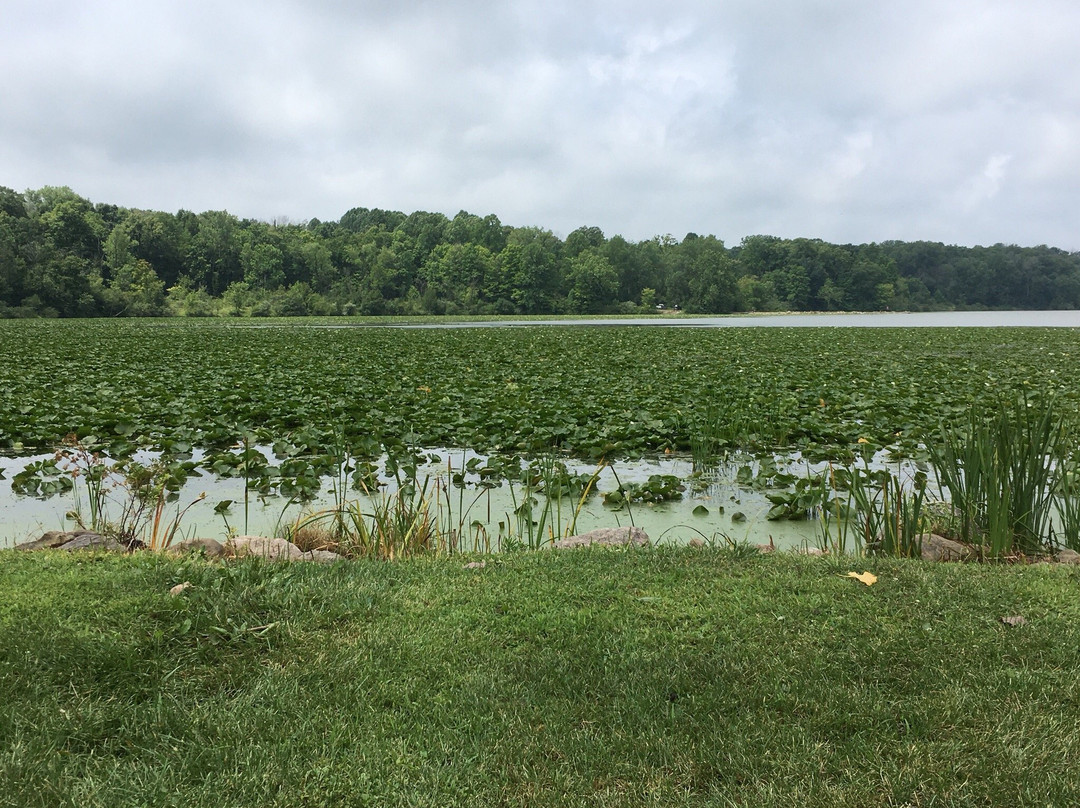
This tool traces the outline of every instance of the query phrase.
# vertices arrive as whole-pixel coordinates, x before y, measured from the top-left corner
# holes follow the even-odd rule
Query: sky
[[[546,227],[562,237],[582,225],[635,241],[661,235],[714,234],[732,246],[750,234],[818,238],[837,243],[928,240],[965,245],[1004,243],[1080,249],[1080,8],[1076,0],[491,0],[431,1],[235,0],[6,0],[0,32],[0,184],[18,190],[65,185],[93,201],[154,210],[219,210],[270,221],[337,220],[352,207],[496,214],[505,225]]]

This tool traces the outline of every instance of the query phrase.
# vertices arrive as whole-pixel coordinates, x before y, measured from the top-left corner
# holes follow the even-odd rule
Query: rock
[[[345,559],[341,554],[321,549],[303,551],[285,539],[246,535],[235,537],[223,543],[211,538],[196,538],[184,540],[169,547],[167,552],[174,555],[179,555],[189,552],[201,552],[208,558],[257,556],[272,560],[305,561],[319,563],[328,563]]]
[[[554,549],[565,549],[581,547],[595,544],[607,546],[624,546],[628,545],[645,546],[649,544],[649,538],[643,529],[635,527],[627,528],[604,528],[591,531],[554,542],[550,547]]]
[[[303,552],[300,560],[304,561],[308,561],[316,563],[330,563],[345,559],[345,557],[337,553],[331,551],[320,549],[316,549],[307,552]]]
[[[965,561],[974,560],[977,556],[976,550],[966,545],[935,534],[924,534],[919,537],[921,542],[921,556],[923,560],[932,561]]]
[[[227,541],[224,546],[227,555],[232,557],[257,556],[270,560],[284,560],[299,561],[303,559],[304,553],[295,545],[282,538],[269,538],[257,536],[238,536]]]
[[[105,537],[93,532],[85,531],[60,546],[58,549],[65,551],[90,550],[99,550],[109,552],[127,552],[129,548],[120,542],[110,537]]]
[[[88,550],[98,550],[110,552],[127,552],[128,548],[122,543],[111,537],[105,537],[93,531],[85,530],[75,531],[48,531],[38,540],[18,545],[17,549],[29,551],[47,549],[58,549],[67,551]]]
[[[55,549],[85,535],[92,535],[101,539],[100,535],[92,531],[86,530],[78,530],[74,531],[48,531],[37,540],[17,545],[16,549],[29,551],[45,549]]]
[[[214,538],[190,538],[175,543],[165,550],[172,555],[180,555],[192,552],[199,552],[209,558],[220,558],[226,554],[225,546]]]
[[[1076,551],[1066,548],[1062,548],[1055,554],[1054,559],[1056,562],[1064,564],[1080,564],[1080,554]]]

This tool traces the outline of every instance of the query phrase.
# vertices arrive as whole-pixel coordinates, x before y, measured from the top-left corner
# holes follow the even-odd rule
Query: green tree
[[[191,239],[187,261],[188,273],[198,287],[206,289],[210,294],[218,296],[232,283],[243,279],[241,260],[242,245],[238,219],[225,211],[207,211],[196,216],[197,230]]]
[[[568,298],[568,307],[573,314],[602,313],[610,310],[613,306],[618,289],[618,274],[607,259],[594,249],[587,249],[571,260],[567,279],[570,286]]]
[[[587,249],[597,249],[603,246],[606,240],[603,232],[599,227],[591,226],[582,226],[571,232],[565,240],[564,251],[566,257],[571,259],[576,257]]]
[[[243,280],[250,287],[256,289],[271,290],[279,288],[285,283],[284,256],[281,249],[272,244],[264,242],[247,243],[241,251],[240,260],[243,273]]]
[[[235,281],[229,285],[221,296],[229,316],[241,316],[247,307],[252,304],[254,298],[250,284],[245,281]]]
[[[803,311],[810,309],[811,286],[809,276],[805,268],[797,265],[785,265],[768,273],[766,277],[772,284],[782,306],[788,310]]]
[[[125,228],[117,227],[111,231],[104,244],[105,265],[113,275],[118,272],[124,267],[134,261],[134,255],[133,250],[135,243]]]
[[[772,282],[767,279],[762,279],[755,275],[744,275],[738,278],[737,285],[740,303],[738,308],[745,311],[772,311],[780,308]]]
[[[11,202],[6,201],[6,192],[10,190],[0,187],[0,303],[14,306],[25,296],[23,291],[26,274],[26,263],[22,251],[28,240],[30,222],[21,206],[21,196]]]
[[[844,309],[845,291],[831,278],[827,278],[819,291],[818,296],[825,306],[826,310],[835,311]]]
[[[13,218],[27,218],[28,216],[25,201],[23,195],[10,188],[4,186],[0,186],[0,213],[5,214]]]
[[[53,247],[62,252],[87,260],[100,258],[105,229],[100,217],[88,201],[73,194],[71,197],[62,199],[41,215],[40,221]]]
[[[690,295],[685,307],[687,311],[715,314],[734,312],[738,306],[738,291],[733,261],[721,251],[707,251],[695,257],[692,263],[692,272],[689,283],[689,291]]]
[[[130,316],[146,317],[151,316],[162,316],[165,312],[165,283],[158,277],[149,263],[143,259],[139,259],[125,265],[115,272],[110,287],[120,294],[123,306],[120,313]]]
[[[425,291],[432,290],[437,299],[445,302],[458,302],[470,310],[476,310],[484,303],[493,302],[504,296],[509,298],[510,291],[494,255],[484,246],[473,243],[455,244],[440,244],[433,252],[419,273],[420,282],[418,290],[422,297]]]
[[[533,241],[525,244],[509,243],[498,258],[509,289],[509,295],[517,311],[524,314],[550,313],[554,307],[553,301],[558,285],[558,271],[556,254],[545,250],[539,242]]]

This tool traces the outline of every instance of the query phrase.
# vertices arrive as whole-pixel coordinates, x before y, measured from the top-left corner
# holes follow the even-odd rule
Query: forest
[[[716,235],[659,236],[636,243],[583,225],[563,238],[539,226],[505,226],[495,214],[403,212],[355,207],[334,223],[313,219],[305,223],[243,219],[224,211],[166,213],[92,202],[64,186],[19,192],[0,186],[0,317],[392,315],[507,315],[644,313],[661,308],[704,314],[761,311],[844,311],[1000,309],[1074,309],[1080,306],[1080,254],[1046,246],[953,246],[928,241],[838,245],[815,239],[752,235],[729,247]]]

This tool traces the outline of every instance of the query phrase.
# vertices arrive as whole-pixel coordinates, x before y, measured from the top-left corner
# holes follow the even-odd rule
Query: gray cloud
[[[224,208],[243,216],[335,219],[355,205],[498,214],[507,224],[548,226],[563,234],[584,223],[634,239],[667,233],[712,232],[732,243],[753,232],[846,242],[925,238],[957,243],[1047,243],[1080,250],[1074,223],[1080,189],[1080,8],[1071,2],[983,0],[874,2],[839,0],[493,2],[200,2],[82,4],[16,0],[0,30],[0,184],[23,188],[62,183],[97,201],[170,210]]]

